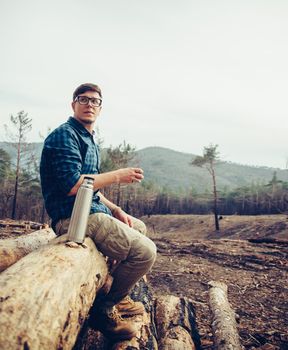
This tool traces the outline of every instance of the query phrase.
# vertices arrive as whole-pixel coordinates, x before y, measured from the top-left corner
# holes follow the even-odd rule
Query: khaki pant
[[[128,294],[131,289],[139,279],[149,271],[154,263],[156,258],[156,246],[149,238],[145,236],[146,231],[146,227],[144,223],[136,218],[132,218],[133,222],[133,229],[115,218],[103,213],[96,213],[89,215],[86,235],[91,238],[102,253],[110,258],[120,261],[116,268],[112,274],[114,280],[110,291],[105,299],[108,303],[115,304]],[[56,231],[57,235],[61,235],[67,233],[69,225],[70,219],[65,219],[58,222],[56,226]]]

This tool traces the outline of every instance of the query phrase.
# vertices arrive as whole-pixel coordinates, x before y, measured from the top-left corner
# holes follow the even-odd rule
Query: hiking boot
[[[137,332],[136,326],[128,319],[123,319],[119,314],[115,308],[110,314],[102,313],[99,309],[97,317],[97,329],[101,331],[107,338],[111,338],[114,340],[129,340],[136,336]]]
[[[132,300],[129,296],[127,296],[124,298],[116,305],[115,306],[118,312],[121,316],[128,316],[143,315],[145,311],[144,305],[140,302],[136,302]]]

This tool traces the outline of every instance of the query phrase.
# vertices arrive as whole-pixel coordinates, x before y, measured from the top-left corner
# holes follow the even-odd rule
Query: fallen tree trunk
[[[46,228],[27,234],[18,237],[2,239],[0,241],[0,272],[4,270],[13,264],[24,256],[36,249],[42,245],[46,244],[57,236],[51,228]]]
[[[267,237],[262,237],[264,238],[260,238],[248,239],[249,242],[254,243],[262,243],[273,244],[288,245],[288,239],[284,240],[279,239],[275,238]]]
[[[91,238],[85,238],[86,249],[82,246],[72,247],[65,245],[66,234],[30,253],[0,274],[0,349],[15,350],[36,350],[71,349],[75,343],[76,338],[92,304],[96,294],[103,284],[107,276],[107,266],[104,258],[97,250]]]
[[[239,337],[236,325],[235,314],[229,303],[227,296],[227,285],[223,283],[216,281],[210,281],[208,284],[210,288],[209,293],[210,304],[210,308],[212,313],[212,327],[214,338],[214,345],[216,350],[242,350],[240,343]]]

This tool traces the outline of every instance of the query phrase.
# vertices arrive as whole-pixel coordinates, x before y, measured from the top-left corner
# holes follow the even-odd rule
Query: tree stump
[[[104,258],[97,250],[91,238],[85,238],[86,249],[82,246],[71,247],[64,243],[68,235],[64,235],[43,246],[27,255],[0,274],[0,348],[7,350],[36,350],[71,349],[75,343],[78,333],[88,313],[97,292],[103,284],[107,276],[107,266]]]

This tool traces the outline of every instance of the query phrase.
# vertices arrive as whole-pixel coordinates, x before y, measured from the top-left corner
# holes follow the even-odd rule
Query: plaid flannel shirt
[[[69,218],[71,216],[74,203],[76,196],[68,196],[68,194],[77,182],[82,174],[98,174],[100,165],[99,147],[95,142],[93,137],[75,118],[70,117],[67,122],[63,124],[53,131],[45,140],[40,163],[40,172],[42,191],[47,212],[52,220],[52,227],[55,228],[56,223],[61,219]],[[96,190],[93,195],[92,204],[90,213],[103,212],[111,215],[110,211],[100,200]]]

